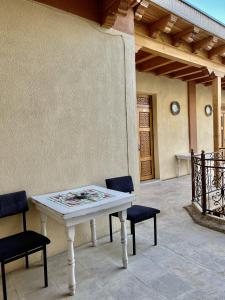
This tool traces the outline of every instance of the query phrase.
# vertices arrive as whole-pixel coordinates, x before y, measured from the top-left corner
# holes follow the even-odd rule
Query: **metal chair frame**
[[[133,243],[133,255],[136,255],[136,241],[135,228],[135,224],[143,221],[138,221],[136,222],[130,221],[131,235],[132,235]],[[150,218],[154,218],[154,246],[158,245],[157,244],[157,214]],[[109,224],[110,238],[110,242],[113,242],[113,238],[112,221],[112,217],[118,217],[110,213],[109,218]],[[130,180],[132,184],[127,186],[129,186],[129,188],[126,188],[126,192],[129,192],[130,194],[134,191],[133,188],[133,184],[131,176],[123,176],[125,177],[129,177],[128,181],[129,180]],[[120,188],[119,187],[118,191],[122,191],[124,190],[120,190]],[[107,183],[107,180],[111,180],[109,179],[106,180]],[[121,178],[120,176],[118,179]],[[115,177],[114,179],[116,179]]]
[[[130,225],[132,238],[133,242],[133,255],[136,255],[136,241],[135,228],[135,224],[139,222],[134,222],[130,221]],[[157,217],[156,215],[152,218],[154,218],[154,246],[158,245],[157,244]],[[113,242],[113,238],[112,223],[112,217],[114,217],[114,216],[110,214],[109,217],[109,221],[110,237],[110,242]]]
[[[6,300],[7,300],[7,294],[6,279],[5,266],[6,264],[19,259],[25,257],[25,265],[28,270],[29,266],[29,255],[30,255],[39,251],[43,251],[43,256],[44,276],[44,287],[48,287],[48,282],[47,263],[47,254],[46,245],[44,245],[37,248],[31,250],[25,253],[22,253],[13,257],[11,257],[2,261],[1,262],[1,269],[2,281],[3,295],[3,299]],[[25,232],[27,231],[26,216],[26,212],[24,211],[22,212],[23,226],[23,231]]]

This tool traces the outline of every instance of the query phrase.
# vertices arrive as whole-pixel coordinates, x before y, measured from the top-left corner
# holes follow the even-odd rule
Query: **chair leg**
[[[1,264],[1,269],[2,281],[3,295],[3,299],[6,300],[7,300],[7,296],[6,283],[5,269],[5,265],[3,261]]]
[[[156,214],[154,217],[154,244],[156,247],[157,243],[157,225]]]
[[[44,246],[43,249],[43,254],[44,270],[44,279],[45,287],[48,287],[48,280],[47,265],[47,255],[46,246]]]
[[[28,270],[29,266],[29,260],[28,255],[25,256],[26,267]]]
[[[109,218],[109,222],[110,236],[110,242],[113,242],[113,238],[112,227],[112,216],[110,213]]]
[[[131,222],[131,230],[133,238],[133,255],[136,255],[136,247],[135,232],[135,223]]]

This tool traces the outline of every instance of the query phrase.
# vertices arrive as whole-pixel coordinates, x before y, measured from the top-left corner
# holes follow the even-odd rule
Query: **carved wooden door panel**
[[[149,180],[154,178],[154,156],[153,133],[153,123],[152,104],[152,100],[150,96],[138,96],[137,99],[138,126],[139,149],[140,169],[140,174],[141,180]]]

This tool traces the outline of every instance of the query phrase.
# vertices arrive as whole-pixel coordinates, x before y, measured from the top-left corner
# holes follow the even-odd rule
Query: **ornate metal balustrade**
[[[218,152],[206,153],[203,150],[201,154],[196,154],[192,151],[191,155],[192,177],[192,201],[196,203],[201,209],[203,214],[207,213],[212,214],[216,216],[225,218],[225,148],[221,148]]]

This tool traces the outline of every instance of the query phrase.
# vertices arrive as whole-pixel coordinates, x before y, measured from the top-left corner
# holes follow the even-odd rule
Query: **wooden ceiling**
[[[225,44],[225,40],[219,38],[197,27],[191,23],[172,14],[161,7],[158,6],[153,3],[149,2],[148,6],[143,12],[142,18],[139,20],[144,24],[148,26],[150,34],[150,36],[158,31],[158,33],[163,32],[168,33],[173,41],[176,45],[176,41],[185,42],[192,45],[196,52],[202,48],[208,51],[212,50],[208,48],[217,48],[222,45],[224,46],[224,50],[218,51],[221,55],[225,56]],[[138,20],[138,17],[135,18]],[[201,42],[202,43],[196,43]]]
[[[149,72],[155,75],[160,76],[165,76],[172,79],[179,79],[186,82],[190,81],[194,81],[198,84],[203,84],[206,86],[211,85],[215,75],[210,74],[207,68],[200,68],[183,63],[159,56],[152,53],[141,50],[136,54],[136,67],[137,71],[142,72]],[[225,76],[222,80],[222,88],[225,89]]]
[[[35,0],[43,3],[71,12],[100,23],[107,28],[114,28],[132,34],[134,22],[133,17],[135,17],[135,31],[137,35],[144,36],[151,40],[155,39],[164,45],[168,45],[177,48],[183,52],[197,56],[206,61],[218,64],[223,67],[225,63],[225,39],[222,39],[196,26],[191,21],[187,21],[182,18],[175,15],[161,7],[156,5],[150,0],[92,0],[88,1],[78,0],[70,0],[66,1],[54,0]],[[214,76],[208,72],[206,66],[205,68],[194,66],[191,61],[183,60],[176,61],[175,57],[171,58],[167,55],[151,53],[151,48],[147,50],[143,48],[136,55],[136,62],[137,70],[143,72],[151,72],[159,76],[165,76],[186,81],[193,81],[207,85],[211,84]],[[225,88],[224,77],[221,84]]]
[[[145,3],[145,7],[137,13],[139,6],[136,7],[135,20],[135,27],[136,33],[148,37],[152,39],[156,39],[162,43],[171,45],[180,49],[187,53],[191,53],[206,59],[214,61],[220,64],[225,64],[225,41],[185,20],[174,15],[162,8],[151,2],[146,0]],[[213,78],[213,74],[210,75],[206,68],[199,68],[195,66],[190,65],[159,56],[153,53],[147,52],[142,49],[136,55],[136,67],[138,71],[145,72],[150,72],[156,75],[162,75],[167,77],[180,79],[184,81],[194,81],[197,83],[202,83],[205,85],[211,85]],[[225,88],[225,77],[222,80],[222,87]]]

